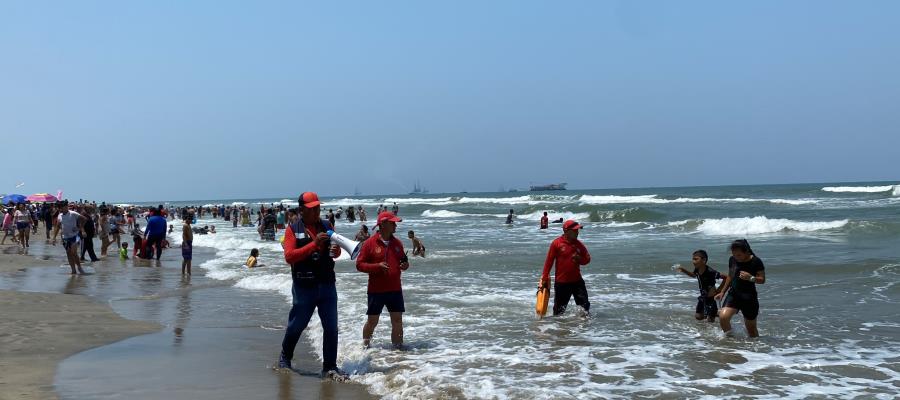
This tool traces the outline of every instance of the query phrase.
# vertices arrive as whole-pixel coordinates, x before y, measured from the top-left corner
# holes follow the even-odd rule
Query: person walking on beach
[[[756,284],[764,284],[766,280],[763,262],[754,253],[746,239],[733,241],[730,248],[732,255],[729,260],[729,273],[723,285],[726,290],[719,290],[714,299],[719,300],[724,297],[723,307],[719,315],[721,328],[726,335],[731,335],[731,319],[738,311],[743,314],[745,326],[750,337],[759,337],[756,320],[759,313],[758,295],[756,289]]]
[[[356,261],[356,269],[369,275],[367,294],[368,299],[367,320],[363,328],[363,345],[368,347],[375,328],[379,321],[380,315],[386,306],[388,310],[391,322],[391,342],[395,348],[401,348],[403,343],[403,336],[402,315],[405,309],[401,283],[401,274],[410,266],[401,241],[394,236],[397,223],[403,221],[391,212],[383,212],[377,217],[378,232],[363,243]]]
[[[335,380],[345,380],[348,376],[337,367],[338,325],[337,303],[338,299],[335,284],[334,261],[341,253],[340,248],[331,242],[327,231],[333,229],[332,225],[321,218],[320,202],[315,192],[305,192],[300,195],[298,200],[301,218],[286,227],[283,244],[285,261],[291,266],[292,284],[292,305],[283,341],[278,368],[290,368],[296,345],[303,331],[307,326],[313,312],[317,309],[323,332],[322,339],[323,353],[322,377]]]
[[[112,237],[111,241],[116,242],[117,248],[121,249],[121,233],[124,232],[124,227],[126,223],[124,218],[122,214],[122,210],[118,207],[114,209],[113,215],[110,220],[110,233]]]
[[[192,246],[193,232],[191,228],[191,216],[186,214],[183,219],[182,240],[181,250],[183,259],[181,272],[183,276],[187,271],[187,275],[191,275],[192,251]]]
[[[17,240],[14,228],[14,216],[13,218],[14,210],[10,209],[3,208],[3,216],[2,229],[4,233],[2,240],[0,240],[0,244],[5,244],[6,238],[12,234],[13,240],[15,243]]]
[[[156,260],[161,259],[162,247],[162,243],[165,239],[167,227],[167,220],[161,216],[161,210],[157,208],[151,208],[150,212],[150,216],[147,221],[147,227],[145,231],[146,239],[146,243],[149,253],[151,245],[155,249],[156,253]],[[149,254],[147,258],[151,258]]]
[[[54,214],[56,209],[55,205],[50,205],[49,203],[45,203],[42,208],[41,213],[41,217],[44,223],[45,227],[45,235],[46,243],[49,243],[50,239],[50,235],[53,228]]]
[[[99,234],[101,241],[101,257],[106,257],[108,248],[110,244],[109,236],[110,232],[109,227],[109,221],[108,210],[105,206],[101,206],[100,210],[100,214],[98,224],[99,230]]]
[[[554,289],[555,293],[553,311],[553,315],[559,315],[564,313],[571,297],[574,297],[576,305],[580,305],[588,316],[590,305],[584,281],[580,272],[580,266],[590,264],[591,256],[582,242],[577,239],[582,226],[573,220],[567,220],[563,225],[563,234],[551,243],[546,258],[541,279],[540,287],[549,287],[549,273],[555,263],[556,268]]]
[[[16,207],[14,215],[15,222],[18,232],[19,244],[23,252],[27,251],[29,244],[32,221],[31,216],[24,203],[19,203]]]
[[[86,261],[85,254],[88,254],[91,262],[95,262],[99,260],[95,253],[94,248],[93,239],[96,233],[96,218],[93,212],[92,206],[85,206],[83,215],[86,220],[84,226],[84,231],[85,235],[82,241],[82,247],[80,257],[80,261]]]
[[[84,274],[77,252],[80,239],[86,219],[81,215],[73,211],[75,205],[64,202],[61,207],[61,211],[58,217],[53,234],[52,245],[56,246],[56,239],[61,230],[62,234],[62,243],[67,255],[67,259],[71,269],[71,274],[79,273]]]
[[[714,322],[718,312],[718,308],[714,296],[725,287],[724,276],[711,267],[707,265],[708,259],[708,253],[704,250],[697,250],[692,255],[692,263],[694,267],[693,271],[689,271],[680,266],[675,270],[686,275],[697,279],[700,292],[695,310],[695,320],[701,320],[706,319],[710,322]],[[716,281],[720,279],[724,280],[717,290],[716,286]]]

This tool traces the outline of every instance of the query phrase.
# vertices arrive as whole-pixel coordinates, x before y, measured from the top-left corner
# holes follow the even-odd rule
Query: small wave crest
[[[580,200],[582,204],[596,205],[619,204],[672,204],[695,203],[738,203],[767,202],[775,204],[800,205],[815,204],[820,201],[813,199],[766,199],[744,198],[710,198],[706,197],[696,198],[682,197],[671,199],[660,198],[655,194],[650,195],[621,196],[611,195],[585,195],[581,196]]]
[[[849,223],[848,219],[831,221],[812,221],[808,222],[796,221],[788,219],[770,219],[764,216],[755,216],[757,217],[711,219],[707,219],[698,225],[697,230],[703,233],[711,235],[745,235],[774,233],[790,231],[805,232],[809,232],[841,228],[845,226]]]
[[[821,189],[822,191],[838,193],[876,193],[892,191],[893,189],[895,196],[897,193],[897,186],[900,186],[900,185],[888,185],[886,186],[850,186],[828,187],[824,187]]]
[[[427,218],[457,218],[469,215],[461,213],[447,210],[437,210],[433,211],[429,209],[424,211],[420,216]]]

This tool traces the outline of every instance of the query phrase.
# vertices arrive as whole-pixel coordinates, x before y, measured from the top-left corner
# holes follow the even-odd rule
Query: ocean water
[[[754,396],[788,398],[896,398],[900,385],[900,185],[885,183],[672,188],[323,198],[323,209],[363,205],[374,220],[376,205],[397,203],[403,220],[398,229],[407,248],[406,230],[415,230],[428,249],[427,259],[414,258],[404,277],[406,351],[391,351],[387,315],[377,328],[372,349],[362,348],[361,330],[365,319],[367,277],[346,257],[336,262],[340,331],[339,364],[372,393],[389,398],[721,398]],[[707,249],[712,267],[727,272],[728,243],[746,237],[766,266],[767,284],[759,286],[761,338],[747,339],[740,316],[734,319],[738,337],[724,338],[717,325],[693,320],[696,281],[673,271],[674,263],[689,268],[693,250]],[[247,295],[290,302],[291,279],[278,242],[262,242],[253,228],[232,228],[230,222],[203,218],[197,225],[217,225],[217,235],[195,235],[195,245],[214,249],[216,257],[197,266],[210,277],[246,291]],[[594,260],[582,269],[591,301],[590,319],[578,314],[572,302],[566,315],[539,320],[533,315],[535,288],[549,243],[562,232],[559,223],[544,232],[537,229],[543,211],[553,218],[574,218],[586,225],[580,236]],[[321,331],[315,317],[303,337],[321,352]],[[241,265],[252,248],[260,248],[263,267],[250,270]],[[352,238],[360,225],[341,220],[335,230]],[[296,206],[290,199],[240,199],[251,206],[282,201]],[[286,315],[264,322],[265,329],[283,329]],[[205,200],[172,205],[230,204],[236,200]],[[518,215],[512,227],[503,224],[509,208]]]

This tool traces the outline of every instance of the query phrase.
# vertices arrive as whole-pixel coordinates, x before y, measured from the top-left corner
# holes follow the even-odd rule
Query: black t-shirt
[[[274,229],[276,224],[276,217],[273,215],[269,214],[264,217],[264,228],[267,229]]]
[[[723,278],[721,274],[707,265],[706,270],[703,274],[699,274],[699,269],[695,268],[693,272],[697,280],[701,296],[707,297],[711,288],[716,288],[716,281]]]
[[[87,218],[84,225],[84,228],[85,234],[87,238],[93,238],[95,235],[95,223],[94,218],[96,217],[91,216]]]
[[[729,260],[729,269],[732,280],[732,290],[737,294],[742,294],[757,295],[755,283],[746,280],[740,279],[740,272],[745,271],[755,277],[759,271],[763,271],[765,269],[762,261],[754,255],[748,262],[737,262],[733,256]]]

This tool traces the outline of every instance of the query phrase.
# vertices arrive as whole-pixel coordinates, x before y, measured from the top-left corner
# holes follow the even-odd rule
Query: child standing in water
[[[718,272],[707,265],[708,259],[708,253],[704,250],[697,250],[692,255],[692,263],[694,267],[693,271],[689,271],[679,266],[676,270],[686,275],[697,279],[700,292],[695,310],[695,319],[700,320],[706,319],[710,322],[714,322],[718,312],[718,308],[714,296],[726,286],[724,281],[725,277]],[[716,286],[716,281],[720,279],[724,280],[717,290]]]

